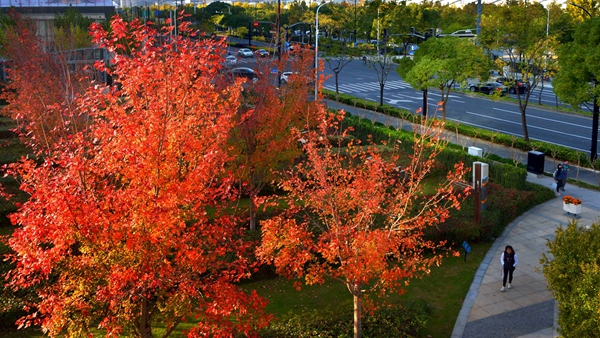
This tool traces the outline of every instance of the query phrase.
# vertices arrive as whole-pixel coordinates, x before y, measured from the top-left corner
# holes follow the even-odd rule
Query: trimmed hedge
[[[445,125],[445,129],[467,136],[476,138],[516,148],[525,151],[537,150],[544,153],[548,156],[563,160],[567,160],[576,165],[591,168],[600,169],[600,161],[596,161],[592,167],[588,154],[565,147],[538,141],[532,141],[526,142],[523,138],[502,134],[496,132],[454,122],[446,120]],[[387,115],[404,119],[416,124],[421,117],[406,110],[387,105],[380,105],[375,102],[357,98],[346,94],[342,94],[336,95],[333,91],[322,89],[324,96],[330,99],[352,106],[382,113]]]
[[[521,190],[525,188],[527,173],[525,169],[523,168],[473,156],[463,151],[461,147],[446,147],[436,158],[437,162],[446,170],[452,169],[455,163],[464,162],[467,167],[472,168],[472,163],[478,161],[488,163],[489,167],[489,180],[505,187]],[[364,141],[370,137],[372,141],[378,144],[384,142],[397,145],[405,152],[412,152],[413,140],[413,133],[408,131],[391,129],[383,126],[374,125],[370,120],[363,119],[353,116],[348,116],[344,122],[345,127],[354,127],[353,136]],[[466,181],[471,181],[473,173],[469,172],[465,178]]]
[[[481,212],[482,223],[477,224],[474,219],[475,214],[474,207],[474,198],[470,197],[463,202],[460,210],[452,210],[448,220],[436,227],[428,228],[425,233],[426,240],[441,241],[446,240],[450,243],[459,244],[466,240],[476,242],[491,241],[500,236],[508,224],[516,218],[537,205],[555,198],[554,193],[551,189],[534,183],[526,182],[523,190],[518,190],[514,188],[509,188],[493,183],[487,184],[487,202],[486,209]]]

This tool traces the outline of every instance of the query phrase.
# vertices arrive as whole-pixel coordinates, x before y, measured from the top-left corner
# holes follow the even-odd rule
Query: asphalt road
[[[532,93],[526,111],[526,121],[530,139],[563,146],[589,154],[591,146],[591,116],[570,113],[552,108],[558,106],[564,106],[553,93],[551,84],[546,83],[542,89],[539,85]],[[495,100],[487,95],[456,90],[451,93],[446,109],[446,119],[448,120],[523,138],[523,124],[516,95],[509,95],[510,100]],[[345,66],[339,74],[339,92],[376,102],[379,102],[379,84],[376,71],[373,67],[364,64],[359,59]],[[414,112],[424,105],[422,91],[416,91],[400,78],[396,71],[391,70],[384,87],[384,103]],[[440,91],[429,89],[428,96],[429,116],[435,114],[438,101],[442,100]],[[324,89],[335,90],[335,79],[331,70],[325,62],[325,73],[328,77],[324,83]],[[255,58],[239,59],[237,66],[256,67]],[[236,56],[237,49],[231,47],[230,52]],[[539,101],[545,106],[538,106]]]
[[[526,111],[526,120],[530,139],[542,141],[567,147],[588,153],[591,147],[591,116],[586,116],[569,113],[555,109],[539,106],[538,102],[551,107],[561,104],[552,91],[551,85],[546,83],[543,89],[537,88],[532,92]],[[519,106],[516,100],[516,95],[508,95],[513,100],[495,100],[483,94],[457,91],[451,93],[446,109],[446,118],[452,121],[520,137],[524,136]],[[375,69],[368,65],[364,65],[362,61],[356,60],[345,66],[339,74],[339,92],[374,101],[379,103],[379,83]],[[392,70],[389,74],[384,89],[384,103],[414,112],[423,105],[423,96],[421,91],[416,91],[400,78],[396,71]],[[434,114],[438,103],[441,99],[441,92],[437,90],[428,90],[428,97],[429,115]],[[325,64],[325,75],[332,75],[324,82],[324,88],[335,91],[335,81],[332,70]]]

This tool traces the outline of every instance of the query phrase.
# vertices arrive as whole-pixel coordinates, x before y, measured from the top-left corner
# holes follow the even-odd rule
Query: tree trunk
[[[255,202],[254,204],[255,195],[251,193],[249,197],[250,201],[249,206],[249,223],[250,223],[249,227],[251,231],[255,231],[257,228],[256,221]]]
[[[599,123],[600,107],[597,102],[597,97],[594,97],[593,117],[592,126],[592,134],[591,141],[592,141],[590,153],[590,161],[593,165],[597,159],[597,149],[598,131]]]
[[[354,312],[354,338],[362,338],[362,298],[361,285],[356,285],[356,284],[352,286],[353,290]]]
[[[523,129],[523,137],[525,142],[529,142],[528,131],[527,125],[526,118],[525,108],[520,104],[521,117]]]
[[[427,89],[423,89],[422,91],[423,95],[423,101],[422,114],[423,118],[426,118],[428,114],[428,91]]]
[[[542,94],[544,90],[544,77],[542,74],[541,86],[540,91],[538,97],[538,104],[541,105],[542,105],[541,98],[542,98]],[[529,87],[526,88],[529,90]]]
[[[441,102],[442,102],[441,108],[442,112],[442,122],[445,122],[446,116],[446,107],[449,97],[450,91],[454,84],[454,81],[451,81],[450,85],[441,87],[440,90],[442,94],[442,98]]]
[[[383,97],[384,87],[384,83],[382,82],[380,82],[380,105],[383,105]]]
[[[447,100],[443,100],[442,103],[441,107],[442,113],[442,122],[445,122],[446,116],[446,108]]]
[[[151,327],[149,324],[149,316],[148,301],[146,297],[142,297],[141,304],[141,310],[139,322],[139,333],[141,338],[152,338],[152,334]]]

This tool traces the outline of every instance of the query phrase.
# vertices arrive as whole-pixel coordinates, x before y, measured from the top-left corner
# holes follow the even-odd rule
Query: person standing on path
[[[557,195],[561,195],[560,193],[560,189],[562,186],[563,172],[563,166],[562,164],[558,164],[557,168],[553,174],[553,176],[556,186],[556,193]]]
[[[568,173],[570,168],[568,159],[567,161],[566,159],[563,163],[562,175],[563,177],[561,189],[564,193],[565,189],[564,188],[566,185]]]
[[[518,263],[518,257],[515,252],[511,245],[507,245],[504,251],[501,256],[501,261],[503,268],[503,285],[500,291],[503,292],[506,290],[507,277],[508,279],[508,289],[511,289],[513,287],[511,285],[513,277],[513,273]]]

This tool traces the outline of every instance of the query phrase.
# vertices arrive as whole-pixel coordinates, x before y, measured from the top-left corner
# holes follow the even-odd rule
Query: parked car
[[[235,66],[237,63],[237,57],[233,55],[230,55],[226,57],[225,61],[227,66]]]
[[[239,77],[246,78],[250,80],[254,83],[258,81],[258,76],[254,70],[250,68],[244,67],[239,67],[235,68],[232,68],[230,72],[232,77],[235,78]]]
[[[521,80],[515,80],[509,79],[505,77],[498,77],[495,81],[504,85],[508,88],[508,93],[512,94],[516,94],[517,92],[517,88],[520,94],[526,93],[528,89],[526,84]]]
[[[269,52],[264,49],[260,49],[255,52],[257,56],[262,57],[267,57],[269,56]]]
[[[240,49],[239,49],[237,54],[242,57],[253,57],[254,55],[254,54],[250,49],[246,48],[242,48]]]
[[[470,85],[469,90],[472,92],[479,92],[484,93],[490,95],[495,93],[499,91],[500,95],[505,95],[507,92],[507,87],[500,83],[496,82],[486,82],[488,83],[484,83],[472,84]]]

